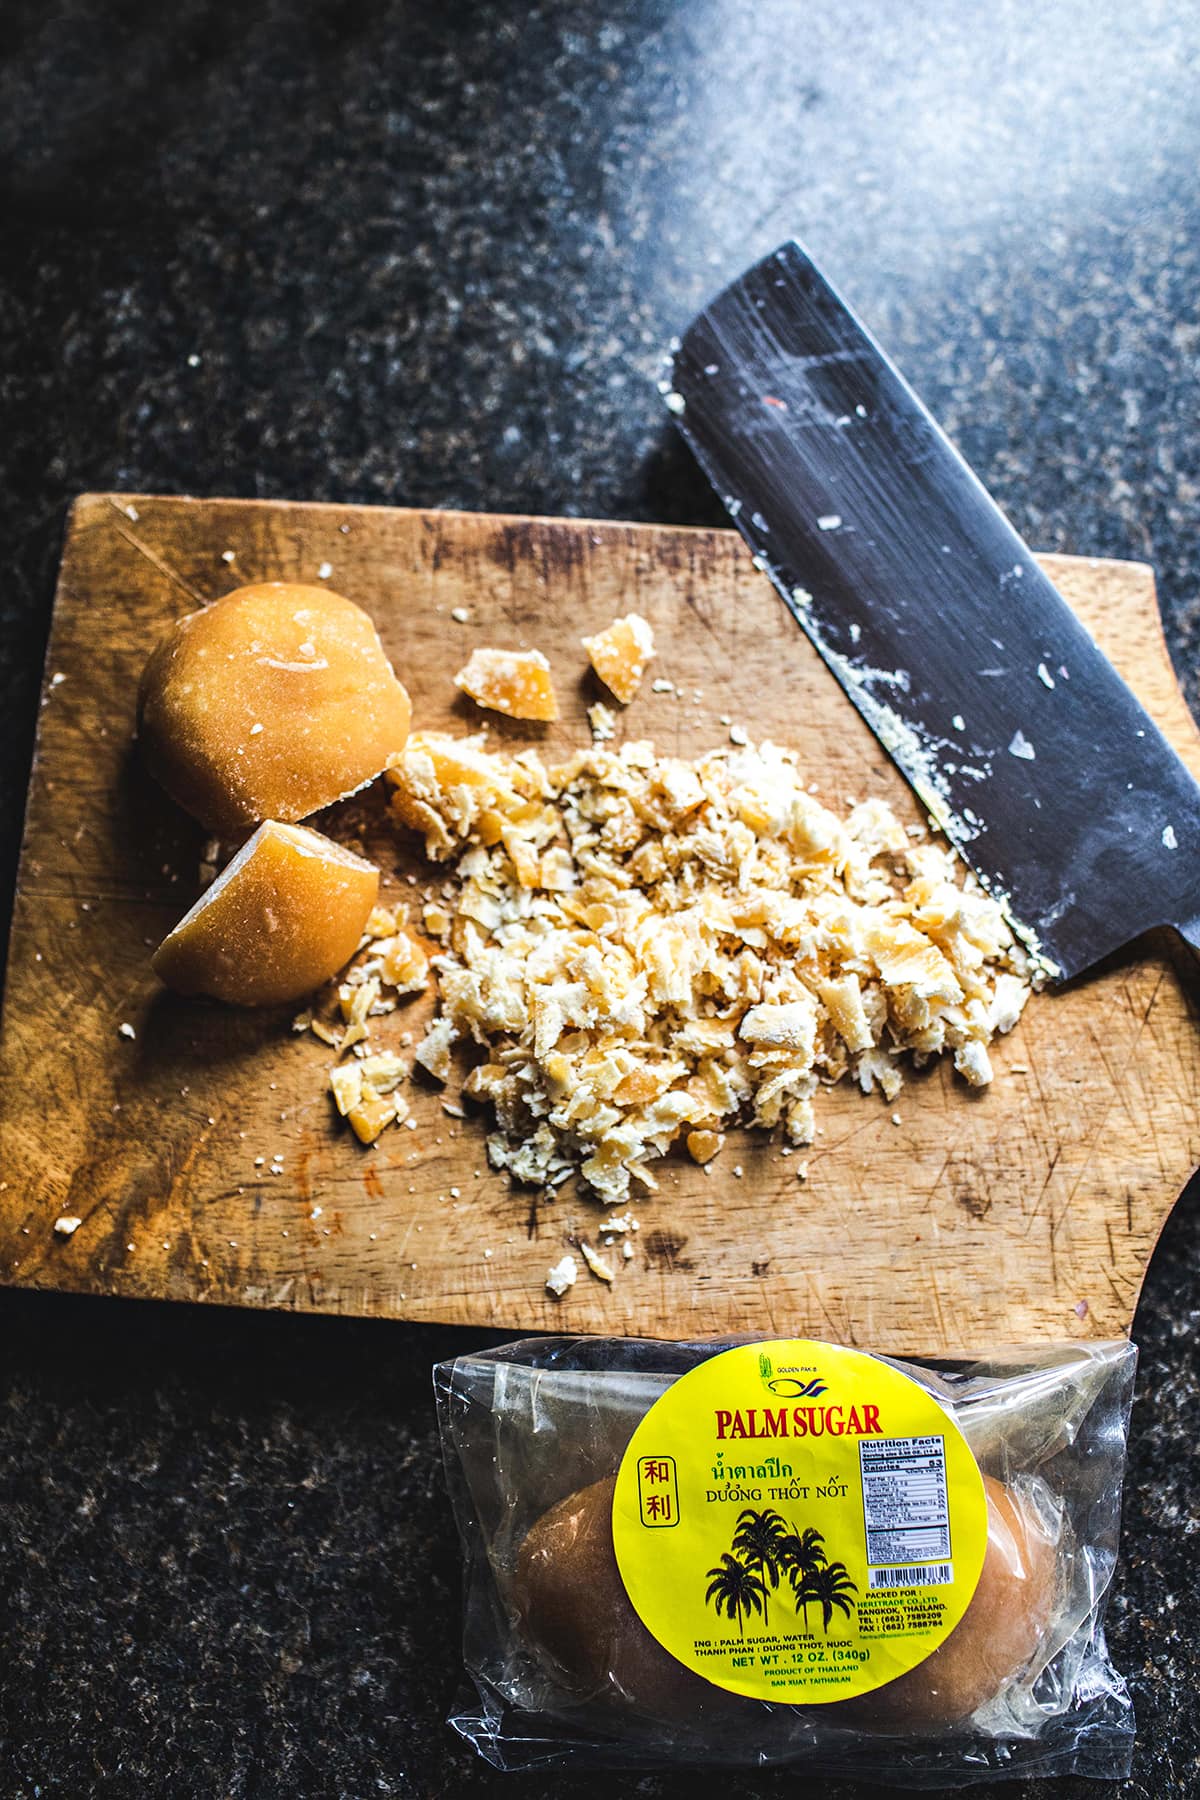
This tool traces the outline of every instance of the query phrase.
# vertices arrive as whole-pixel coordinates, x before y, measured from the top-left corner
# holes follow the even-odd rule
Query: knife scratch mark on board
[[[1029,1217],[1029,1222],[1024,1235],[1028,1237],[1037,1221],[1043,1202],[1052,1182],[1061,1154],[1061,1146],[1056,1146],[1053,1152],[1047,1172],[1032,1211]],[[1050,1236],[1053,1242],[1053,1229]]]
[[[1115,1101],[1115,1090],[1105,1106],[1093,1132],[1084,1162],[1063,1206],[1064,1212],[1070,1209],[1076,1193],[1081,1185],[1094,1158],[1107,1126]],[[1122,1079],[1128,1074],[1136,1058],[1139,1046],[1165,978],[1165,971],[1159,968],[1150,999],[1121,1068]]]
[[[125,521],[127,517],[110,497],[108,502],[119,521],[116,528],[121,537],[165,577],[180,587],[199,608],[206,604],[206,598],[195,590],[184,577],[129,529]]]
[[[947,1153],[935,1178],[925,1196],[922,1211],[928,1213],[932,1208],[941,1188],[942,1181],[953,1158],[954,1153],[952,1149]]]

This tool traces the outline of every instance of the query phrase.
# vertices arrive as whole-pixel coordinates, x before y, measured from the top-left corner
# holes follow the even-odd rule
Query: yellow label
[[[721,1688],[746,1696],[809,1705],[866,1694],[922,1662],[958,1624],[977,1586],[987,1542],[987,1504],[976,1460],[949,1413],[910,1377],[866,1354],[809,1340],[779,1340],[737,1347],[715,1355],[678,1379],[645,1414],[624,1455],[614,1492],[614,1551],[630,1601],[648,1630],[678,1660]]]

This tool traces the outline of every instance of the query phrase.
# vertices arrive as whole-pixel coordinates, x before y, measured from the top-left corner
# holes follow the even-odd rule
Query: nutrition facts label
[[[875,1565],[911,1564],[938,1561],[949,1557],[951,1548],[944,1439],[940,1436],[861,1440],[859,1448],[868,1564]]]

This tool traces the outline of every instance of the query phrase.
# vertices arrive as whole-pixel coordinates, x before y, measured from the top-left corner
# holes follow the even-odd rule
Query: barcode
[[[869,1588],[919,1587],[951,1584],[954,1578],[953,1564],[946,1563],[933,1565],[921,1565],[905,1568],[884,1567],[869,1569]]]

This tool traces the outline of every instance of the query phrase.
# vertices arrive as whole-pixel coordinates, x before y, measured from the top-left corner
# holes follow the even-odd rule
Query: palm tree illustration
[[[796,1588],[796,1610],[806,1609],[808,1604],[820,1605],[824,1632],[827,1636],[835,1608],[850,1617],[856,1603],[847,1597],[857,1590],[857,1584],[849,1577],[847,1568],[842,1562],[825,1563],[817,1568]]]
[[[762,1581],[742,1561],[727,1552],[722,1554],[721,1563],[708,1571],[709,1584],[705,1597],[706,1603],[714,1604],[719,1618],[723,1610],[730,1619],[736,1620],[740,1637],[744,1637],[743,1619],[755,1612],[765,1612],[766,1591]]]
[[[802,1530],[793,1523],[791,1530],[780,1539],[779,1555],[797,1597],[797,1610],[803,1613],[804,1626],[807,1631],[807,1598],[800,1595],[803,1584],[826,1560],[823,1535],[810,1526]]]
[[[738,1517],[731,1548],[756,1570],[764,1590],[763,1613],[764,1626],[768,1620],[766,1588],[777,1589],[784,1564],[779,1550],[786,1523],[779,1513],[769,1508],[762,1511],[747,1508]]]

